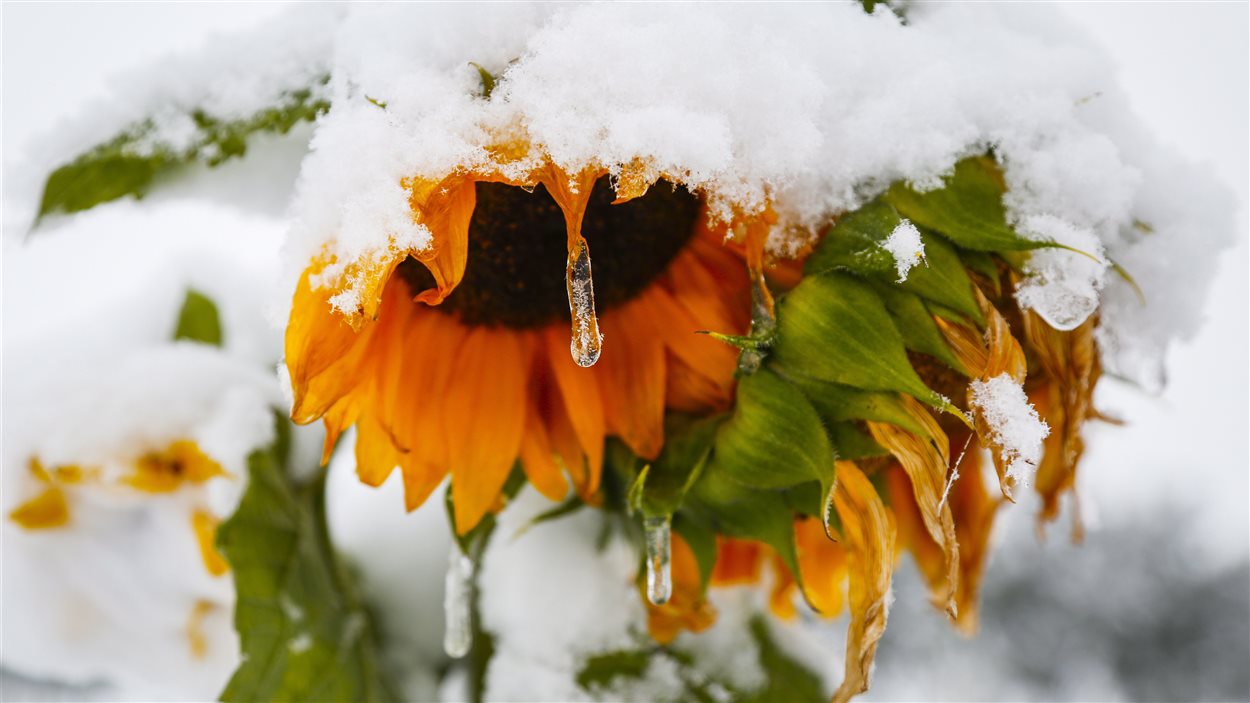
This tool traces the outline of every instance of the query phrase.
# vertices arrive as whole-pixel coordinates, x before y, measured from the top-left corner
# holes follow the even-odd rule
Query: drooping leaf
[[[938,236],[925,232],[920,232],[926,260],[910,270],[906,279],[899,283],[895,258],[883,245],[903,220],[889,203],[879,198],[844,216],[828,231],[805,264],[805,271],[809,274],[841,270],[849,271],[904,290],[959,311],[980,322],[981,314],[972,290],[972,285],[955,250]]]
[[[907,349],[920,352],[935,357],[951,368],[965,375],[969,373],[950,349],[925,304],[919,297],[897,287],[886,284],[875,283],[874,287],[894,320]]]
[[[714,526],[717,533],[735,537],[759,540],[772,546],[791,568],[793,573],[798,573],[793,526],[794,512],[782,492],[748,487],[732,479],[726,471],[718,469],[713,460],[701,475],[687,500],[686,508],[697,517]]]
[[[907,413],[899,395],[895,393],[868,391],[802,376],[790,376],[792,383],[801,389],[817,410],[823,421],[829,425],[851,421],[870,420],[895,424],[914,432],[921,433],[925,430]]]
[[[278,104],[241,119],[221,119],[201,110],[190,110],[183,116],[194,125],[194,135],[189,142],[181,139],[177,142],[164,138],[153,119],[132,125],[113,138],[96,146],[57,168],[46,180],[39,210],[39,217],[54,213],[74,213],[129,195],[143,197],[156,182],[181,166],[196,162],[215,166],[229,159],[244,155],[249,138],[261,133],[286,133],[297,123],[314,119],[328,108],[328,104],[312,87],[286,92]]]
[[[257,451],[248,458],[249,485],[235,513],[218,527],[217,546],[230,564],[237,595],[235,625],[240,635],[243,659],[221,695],[222,701],[388,701],[396,698],[384,678],[372,626],[349,571],[338,561],[329,539],[324,516],[324,472],[306,485],[296,485],[281,466],[280,449]]]
[[[697,478],[710,452],[717,428],[725,418],[718,416],[699,418],[671,412],[665,419],[665,444],[659,457],[639,474],[635,507],[648,517],[671,515],[680,507],[683,497]]]
[[[174,335],[174,340],[189,340],[220,347],[223,342],[223,335],[217,308],[213,301],[205,295],[193,289],[188,289],[181,307]]]
[[[733,414],[720,428],[716,435],[713,461],[717,469],[744,485],[759,488],[782,488],[806,481],[826,479],[832,469],[834,456],[818,414],[799,390],[767,368],[740,380]]]
[[[1002,172],[991,157],[981,156],[964,159],[956,164],[952,175],[946,178],[944,187],[920,193],[904,183],[895,183],[883,197],[902,215],[918,225],[937,232],[962,248],[989,252],[1024,251],[1049,246],[1053,244],[1022,237],[1008,225],[1002,198],[1005,188]]]
[[[907,357],[903,340],[880,298],[869,285],[846,274],[833,273],[806,277],[779,302],[777,341],[771,358],[787,376],[799,375],[871,391],[903,392],[943,410],[952,409],[950,403],[928,388],[915,372]]]

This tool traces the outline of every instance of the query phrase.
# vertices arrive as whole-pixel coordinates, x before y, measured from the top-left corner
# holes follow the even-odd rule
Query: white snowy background
[[[1107,378],[1096,397],[1099,408],[1129,421],[1125,427],[1090,425],[1080,485],[1089,532],[1084,546],[1068,545],[1066,522],[1052,525],[1043,544],[1033,537],[1033,506],[1027,502],[1000,512],[999,541],[985,579],[982,634],[975,640],[962,640],[931,610],[909,560],[900,568],[890,626],[881,646],[871,700],[1059,699],[1080,700],[1250,698],[1250,484],[1247,303],[1248,75],[1247,5],[1242,3],[1071,3],[1060,8],[1113,56],[1132,106],[1159,139],[1205,165],[1236,195],[1236,246],[1220,255],[1199,335],[1168,353],[1168,388],[1157,398]],[[250,28],[282,11],[281,4],[5,5],[3,9],[3,137],[4,161],[3,315],[5,444],[13,424],[29,415],[28,376],[83,358],[82,349],[124,348],[139,339],[158,344],[169,333],[182,288],[191,282],[219,300],[230,336],[229,352],[260,364],[273,363],[283,319],[278,259],[299,154],[310,131],[262,141],[244,161],[188,175],[140,203],[126,200],[55,222],[28,238],[28,223],[42,176],[26,158],[30,146],[92,101],[109,97],[109,77],[211,41],[213,34]],[[387,634],[408,642],[407,655],[437,661],[442,628],[419,613],[437,613],[441,575],[423,572],[441,567],[440,516],[403,516],[394,488],[374,493],[350,480],[350,466],[337,466],[331,519],[345,547],[372,568],[373,595],[391,609]],[[5,672],[3,699],[111,697],[99,689],[44,687]],[[15,609],[6,592],[3,663],[23,660],[8,633]],[[404,682],[408,691],[432,691],[433,681]],[[368,523],[351,518],[363,512],[386,516]]]

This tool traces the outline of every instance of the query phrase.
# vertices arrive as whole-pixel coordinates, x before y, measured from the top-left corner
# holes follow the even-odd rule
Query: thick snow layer
[[[276,104],[288,92],[317,87],[329,68],[333,34],[342,13],[342,7],[328,2],[295,7],[280,13],[248,32],[218,33],[200,44],[114,77],[96,99],[69,118],[62,118],[42,138],[20,146],[26,159],[45,172],[122,133],[150,120],[154,129],[146,133],[141,147],[181,149],[189,145],[197,130],[192,114],[199,110],[219,120],[242,120]]]
[[[1030,403],[1022,387],[1009,374],[1005,373],[983,381],[975,380],[970,383],[970,403],[989,426],[991,440],[1000,447],[1007,463],[1006,474],[1020,482],[1028,480],[1036,470],[1042,454],[1043,440],[1050,434],[1050,429]]]
[[[483,8],[436,5],[353,6],[337,35],[330,88],[333,108],[320,124],[302,175],[290,253],[297,269],[325,250],[339,258],[326,275],[333,279],[349,261],[397,247],[428,247],[429,233],[411,222],[402,178],[433,178],[495,166],[490,147],[520,139],[533,147],[531,158],[550,160],[570,172],[592,164],[613,171],[637,162],[704,192],[718,214],[757,210],[770,201],[781,217],[769,243],[774,252],[795,251],[827,219],[857,206],[897,179],[933,187],[959,158],[991,149],[1006,168],[1010,217],[1033,234],[1078,240],[1097,257],[1104,251],[1136,277],[1150,302],[1145,313],[1127,283],[1066,252],[1035,253],[1023,301],[1063,328],[1087,317],[1103,289],[1115,309],[1102,319],[1113,366],[1141,340],[1155,356],[1172,332],[1192,333],[1187,318],[1203,287],[1161,274],[1160,254],[1184,249],[1198,272],[1227,240],[1231,223],[1216,194],[1211,208],[1184,202],[1184,195],[1218,193],[1209,177],[1157,168],[1159,152],[1129,112],[1107,59],[1049,7],[914,3],[905,24],[884,8],[868,16],[855,3],[768,7],[684,4],[500,5]],[[478,74],[473,61],[499,77],[490,99],[482,98]],[[336,302],[353,308],[359,291],[351,286]],[[1149,221],[1153,236],[1139,237],[1134,221]]]

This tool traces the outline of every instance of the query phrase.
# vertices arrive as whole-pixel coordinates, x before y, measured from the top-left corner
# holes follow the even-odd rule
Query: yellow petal
[[[221,576],[228,572],[229,564],[216,548],[215,541],[216,533],[220,520],[215,516],[203,510],[196,510],[192,516],[192,525],[199,547],[204,565],[209,574],[213,576]]]
[[[67,502],[61,489],[55,486],[50,486],[34,498],[25,502],[9,513],[9,518],[27,530],[48,529],[60,527],[66,525],[69,520],[69,514]]]

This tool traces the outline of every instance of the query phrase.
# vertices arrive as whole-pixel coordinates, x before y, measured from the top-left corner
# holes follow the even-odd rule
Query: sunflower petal
[[[895,547],[895,528],[892,518],[872,484],[856,465],[850,462],[837,462],[838,483],[834,491],[834,503],[841,522],[848,562],[849,582],[848,592],[851,620],[848,631],[844,680],[833,696],[834,702],[846,701],[869,688],[872,663],[878,642],[886,627]]]

